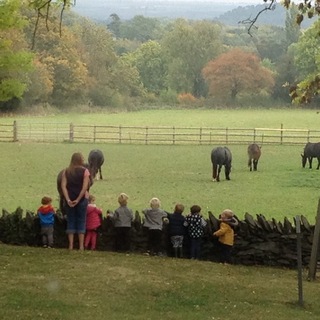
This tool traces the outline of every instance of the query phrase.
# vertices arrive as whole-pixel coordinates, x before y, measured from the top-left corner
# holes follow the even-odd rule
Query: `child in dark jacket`
[[[54,226],[54,219],[55,211],[51,203],[52,203],[52,198],[46,196],[42,198],[41,202],[41,206],[38,208],[37,213],[39,217],[40,221],[41,229],[42,243],[44,248],[52,248],[53,246],[54,238],[53,240]]]
[[[190,209],[190,213],[186,218],[186,220],[184,224],[187,228],[190,242],[190,258],[193,259],[198,259],[200,258],[201,246],[202,237],[204,234],[204,227],[205,227],[207,223],[206,222],[201,215],[201,207],[197,205],[193,205]]]
[[[185,217],[182,214],[184,210],[184,206],[181,204],[176,204],[175,206],[174,213],[168,215],[169,224],[168,229],[169,234],[172,245],[174,251],[174,255],[177,259],[177,257],[183,258],[183,244],[184,236],[186,232],[186,228],[184,225],[185,221]]]

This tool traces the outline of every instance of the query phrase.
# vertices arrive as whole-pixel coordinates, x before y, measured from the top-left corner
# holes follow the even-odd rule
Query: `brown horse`
[[[261,147],[258,145],[254,143],[249,145],[247,150],[248,154],[248,165],[250,169],[250,171],[257,171],[257,167],[259,159],[261,155]]]

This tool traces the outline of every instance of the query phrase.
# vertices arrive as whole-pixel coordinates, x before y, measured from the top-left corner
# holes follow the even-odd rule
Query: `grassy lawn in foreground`
[[[2,320],[21,319],[27,320],[42,319],[111,319],[149,319],[156,320],[169,319],[176,320],[180,319],[261,320],[288,320],[297,319],[301,320],[320,319],[320,304],[318,294],[319,282],[303,282],[304,296],[304,308],[298,306],[297,271],[272,268],[225,265],[209,262],[146,256],[133,254],[129,255],[108,252],[74,251],[0,245],[0,282],[0,307]]]

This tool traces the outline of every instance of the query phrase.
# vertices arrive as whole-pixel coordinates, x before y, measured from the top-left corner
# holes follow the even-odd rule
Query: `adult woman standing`
[[[72,250],[74,245],[74,233],[78,234],[79,244],[79,249],[84,251],[84,239],[86,228],[86,213],[88,202],[88,192],[90,185],[90,174],[88,169],[84,167],[84,158],[82,154],[77,152],[72,155],[69,167],[64,170],[62,177],[61,187],[67,203],[67,230],[69,245],[69,249]]]

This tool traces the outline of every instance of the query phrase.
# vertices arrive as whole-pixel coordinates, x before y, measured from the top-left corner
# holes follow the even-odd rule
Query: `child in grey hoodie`
[[[163,223],[167,217],[167,213],[163,210],[159,208],[161,204],[159,198],[152,198],[150,201],[150,208],[143,210],[143,213],[145,216],[144,226],[148,228],[148,245],[150,253],[154,255],[162,255],[161,249],[162,235]]]

